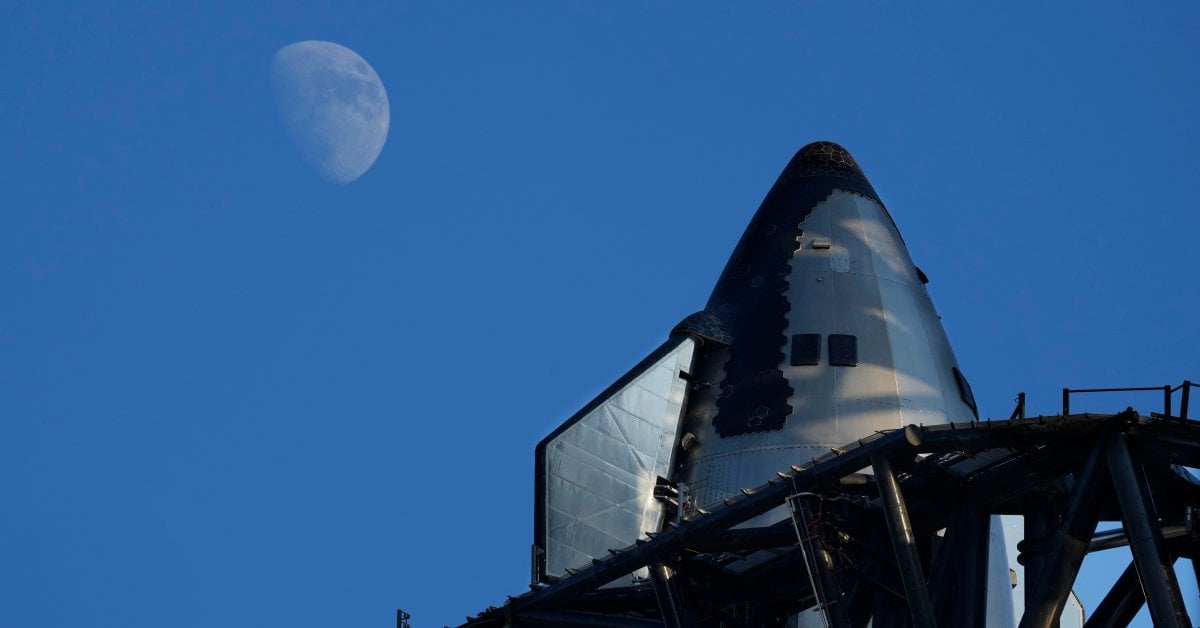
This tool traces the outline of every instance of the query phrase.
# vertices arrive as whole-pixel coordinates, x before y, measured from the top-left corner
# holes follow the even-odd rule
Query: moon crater
[[[341,45],[325,41],[302,41],[285,46],[276,53],[271,63],[270,78],[280,117],[302,158],[324,178],[340,184],[350,183],[362,175],[375,162],[386,141],[390,119],[387,93],[377,73],[360,55]]]

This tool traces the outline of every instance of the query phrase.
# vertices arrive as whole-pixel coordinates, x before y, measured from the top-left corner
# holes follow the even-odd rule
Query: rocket
[[[680,460],[677,477],[693,489],[695,502],[703,506],[755,485],[791,464],[819,457],[836,447],[882,430],[978,418],[974,400],[927,291],[925,274],[913,263],[895,223],[851,155],[836,143],[818,142],[802,148],[782,172],[742,236],[703,311],[684,320],[673,332],[704,339],[707,328],[721,331],[692,368],[692,380],[714,384],[689,395],[683,430],[697,441]]]
[[[852,156],[838,144],[822,141],[806,145],[790,160],[754,215],[719,278],[704,309],[681,320],[664,343],[537,445],[535,455],[535,512],[532,577],[535,583],[549,583],[704,509],[713,508],[747,488],[759,486],[785,469],[828,454],[832,449],[887,429],[973,420],[979,417],[971,388],[956,359],[926,287],[927,277],[913,262],[895,222]],[[787,520],[789,512],[781,506],[746,525],[767,526]],[[998,573],[1008,591],[1006,564]]]

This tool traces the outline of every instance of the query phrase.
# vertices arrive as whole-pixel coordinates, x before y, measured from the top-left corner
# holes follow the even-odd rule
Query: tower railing
[[[1071,394],[1131,392],[1161,391],[1163,396],[1163,410],[1160,416],[1167,418],[1173,418],[1188,419],[1190,392],[1191,388],[1200,386],[1200,385],[1185,379],[1180,385],[1174,387],[1170,385],[1143,387],[1091,388],[1080,389],[1062,388],[1062,412],[1064,416],[1070,414]],[[1180,415],[1172,415],[1173,399],[1175,392],[1180,392]],[[1024,417],[1024,393],[1019,393],[1018,409],[1014,411],[1012,418],[1016,418],[1018,411]]]

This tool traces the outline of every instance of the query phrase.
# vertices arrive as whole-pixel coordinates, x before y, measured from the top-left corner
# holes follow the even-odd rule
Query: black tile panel
[[[857,337],[853,335],[837,334],[830,334],[828,338],[829,350],[829,364],[835,366],[858,366]]]
[[[820,363],[821,345],[821,334],[796,334],[792,336],[791,351],[791,365],[795,366],[808,365],[817,365]]]

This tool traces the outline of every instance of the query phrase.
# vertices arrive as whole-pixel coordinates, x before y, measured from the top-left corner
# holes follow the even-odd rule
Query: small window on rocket
[[[979,416],[975,399],[971,388],[966,378],[959,369],[956,367],[952,369],[961,398],[973,412],[977,420]]]
[[[820,362],[820,356],[821,334],[797,334],[792,336],[791,357],[791,365],[795,366],[804,365],[818,365]]]
[[[857,339],[855,335],[830,334],[828,338],[829,344],[829,364],[836,366],[858,366]]]

